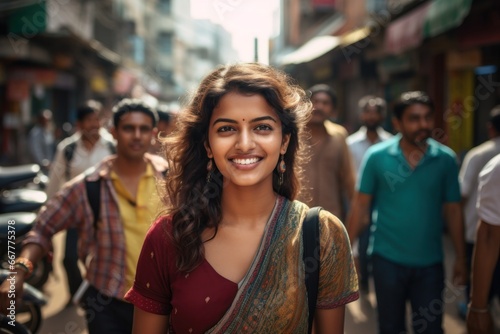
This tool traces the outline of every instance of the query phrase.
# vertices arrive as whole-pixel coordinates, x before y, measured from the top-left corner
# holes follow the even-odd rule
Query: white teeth
[[[233,159],[232,161],[237,164],[246,165],[255,163],[259,161],[259,158],[253,158],[249,159]]]

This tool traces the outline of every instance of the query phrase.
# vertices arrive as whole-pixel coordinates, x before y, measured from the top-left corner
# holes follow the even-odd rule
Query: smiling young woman
[[[215,70],[204,79],[186,109],[179,115],[177,131],[166,142],[170,167],[166,188],[166,214],[153,224],[146,238],[139,261],[135,283],[126,298],[135,305],[134,333],[164,333],[169,329],[177,333],[304,333],[308,331],[308,313],[307,294],[304,281],[305,269],[302,257],[301,227],[309,207],[295,199],[300,189],[301,164],[304,159],[304,129],[311,112],[311,105],[302,89],[292,83],[286,75],[268,66],[253,63],[223,66]],[[358,298],[357,281],[348,240],[343,224],[333,215],[323,210],[320,214],[320,278],[315,323],[316,333],[343,333],[344,305]]]

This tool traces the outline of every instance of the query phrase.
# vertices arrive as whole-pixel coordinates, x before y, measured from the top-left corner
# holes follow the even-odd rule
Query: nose
[[[136,129],[135,127],[134,134],[134,138],[140,138],[141,134],[141,130],[138,126]]]
[[[251,150],[255,147],[255,142],[251,131],[245,129],[240,132],[235,147],[236,148],[243,152],[247,152]]]
[[[424,117],[423,116],[420,120],[419,125],[421,129],[428,129],[430,128],[432,123],[432,119]]]

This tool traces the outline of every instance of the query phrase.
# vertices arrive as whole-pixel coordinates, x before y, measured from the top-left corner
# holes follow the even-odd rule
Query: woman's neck
[[[264,190],[260,190],[253,187],[237,188],[233,186],[228,186],[223,191],[221,204],[222,208],[222,219],[221,224],[224,225],[254,227],[259,226],[266,223],[274,207],[278,195],[273,191],[272,187],[266,186]]]

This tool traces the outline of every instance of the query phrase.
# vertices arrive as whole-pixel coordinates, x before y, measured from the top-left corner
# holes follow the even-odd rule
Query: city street
[[[87,333],[83,316],[83,312],[80,308],[72,307],[64,308],[68,298],[68,294],[66,286],[66,279],[61,270],[61,247],[64,243],[64,234],[60,233],[54,239],[55,256],[54,261],[54,272],[46,286],[46,293],[49,298],[49,304],[43,309],[44,319],[43,327],[39,333],[46,334],[85,334]],[[376,333],[376,320],[375,297],[373,291],[373,286],[371,286],[370,294],[363,296],[357,301],[348,305],[346,313],[346,319],[345,334],[367,334]],[[463,299],[463,291],[451,285],[448,280],[445,296],[446,301],[445,306],[445,310],[444,325],[446,333],[455,334],[466,334],[464,323],[457,315],[457,303]],[[451,260],[451,253],[452,248],[449,240],[446,236],[444,239],[445,244],[447,272],[450,272]],[[495,316],[500,321],[500,315],[497,304]]]

